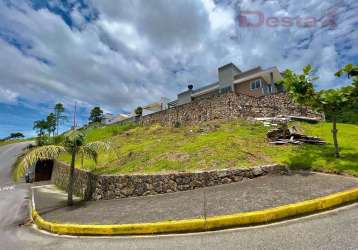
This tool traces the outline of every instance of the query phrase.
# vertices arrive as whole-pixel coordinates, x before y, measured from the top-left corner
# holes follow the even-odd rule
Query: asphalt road
[[[15,144],[0,147],[0,250],[25,249],[79,249],[83,250],[92,249],[98,250],[103,249],[358,249],[358,204],[328,212],[303,218],[265,226],[194,234],[179,235],[136,237],[94,238],[68,237],[59,237],[40,232],[29,226],[17,226],[26,220],[28,210],[28,184],[18,184],[11,188],[10,169],[16,156],[26,144]]]

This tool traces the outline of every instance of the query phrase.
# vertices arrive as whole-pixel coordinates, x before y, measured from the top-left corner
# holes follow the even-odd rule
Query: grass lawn
[[[279,146],[267,144],[265,134],[268,129],[262,125],[240,120],[225,123],[215,122],[206,123],[191,127],[173,128],[166,128],[156,125],[145,127],[139,127],[132,125],[115,125],[99,128],[88,128],[86,132],[88,141],[105,140],[112,142],[112,151],[100,153],[99,161],[96,166],[93,161],[77,159],[76,166],[99,174],[140,173],[165,172],[202,170],[229,168],[243,168],[261,164],[280,163],[288,163],[292,168],[325,169],[331,171],[346,172],[353,175],[358,175],[358,125],[338,124],[338,138],[341,150],[341,158],[336,160],[333,156],[333,149],[330,123],[309,124],[300,122],[295,124],[308,135],[319,136],[327,141],[327,145],[289,145]],[[64,156],[61,160],[69,162],[70,156]]]
[[[36,139],[32,138],[29,138],[27,139],[22,139],[10,140],[0,141],[0,146],[11,144],[22,142],[27,141],[31,141]]]

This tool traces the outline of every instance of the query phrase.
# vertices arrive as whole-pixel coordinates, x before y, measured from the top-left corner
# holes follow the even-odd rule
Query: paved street
[[[28,184],[20,184],[13,186],[10,176],[11,166],[16,156],[27,143],[8,145],[0,147],[0,249],[84,249],[203,249],[358,249],[358,203],[353,205],[340,209],[291,221],[253,228],[247,228],[195,234],[181,235],[136,237],[96,238],[64,237],[58,237],[39,232],[28,226],[19,227],[18,224],[23,223],[28,215],[28,205]]]

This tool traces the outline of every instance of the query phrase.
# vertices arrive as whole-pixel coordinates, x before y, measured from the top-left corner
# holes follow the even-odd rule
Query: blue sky
[[[309,63],[313,64],[320,79],[317,84],[320,89],[345,85],[345,81],[335,79],[333,73],[342,65],[358,62],[358,19],[357,15],[358,3],[354,0],[314,0],[306,1],[284,0],[135,0],[131,1],[123,0],[52,0],[48,1],[38,0],[0,0],[0,59],[2,63],[0,69],[0,138],[17,131],[33,136],[32,121],[44,118],[52,109],[55,103],[60,102],[65,104],[67,115],[72,116],[74,103],[77,102],[80,108],[79,117],[80,123],[86,123],[90,108],[99,105],[107,112],[118,113],[129,113],[137,106],[158,100],[163,96],[174,99],[179,91],[183,90],[189,82],[199,87],[217,80],[217,67],[233,61],[242,71],[258,65],[263,67],[278,66],[280,70],[291,68],[297,71]],[[243,18],[257,26],[248,27],[242,22]],[[70,126],[70,121],[63,128]]]

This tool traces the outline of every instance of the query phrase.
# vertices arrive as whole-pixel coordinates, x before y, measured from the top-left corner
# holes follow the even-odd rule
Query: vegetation
[[[50,113],[47,117],[46,121],[47,125],[46,123],[48,134],[50,137],[52,133],[53,136],[55,136],[56,126],[56,117],[54,113]]]
[[[103,112],[100,107],[95,107],[91,110],[90,114],[89,121],[90,124],[97,123],[101,123],[104,117],[103,114]]]
[[[14,132],[16,133],[12,133],[8,136],[2,139],[0,139],[0,146],[3,145],[4,145],[20,142],[25,140],[25,135],[24,137],[23,133],[19,132]]]
[[[336,115],[337,122],[343,123],[347,123],[354,124],[358,125],[358,104],[353,104],[346,107],[342,108],[341,112]],[[329,112],[326,115],[326,120],[328,121],[332,121],[333,117],[333,114]]]
[[[313,76],[313,69],[311,65],[307,65],[303,70],[303,73],[299,75],[290,70],[285,70],[282,81],[290,97],[298,104],[312,107],[318,111],[330,114],[332,122],[332,133],[334,145],[334,154],[336,158],[340,158],[337,135],[338,132],[337,127],[337,116],[341,113],[343,109],[353,104],[357,104],[358,102],[357,94],[358,84],[358,76],[356,76],[352,85],[334,89],[327,89],[318,91],[314,89],[313,82],[319,78]],[[353,65],[348,65],[335,74],[339,77],[344,74],[350,74],[353,68]],[[354,67],[358,67],[358,65]]]
[[[68,153],[71,157],[70,174],[69,178],[68,191],[68,205],[71,206],[73,205],[73,196],[74,174],[75,164],[77,156],[86,157],[92,160],[96,163],[97,161],[99,151],[102,150],[108,149],[108,144],[101,142],[97,142],[85,143],[85,135],[78,131],[72,131],[67,134],[62,145],[51,145],[41,146],[30,149],[22,156],[22,160],[18,164],[16,170],[18,176],[21,175],[21,176],[25,173],[26,169],[34,165],[37,161],[42,160],[56,159],[63,154]]]
[[[55,119],[56,123],[55,125],[56,129],[56,134],[58,137],[60,125],[61,124],[68,118],[64,115],[65,109],[62,103],[57,103],[54,108]]]
[[[11,133],[9,136],[2,139],[0,140],[4,141],[9,140],[20,139],[25,137],[21,132],[17,132],[15,133]]]
[[[143,112],[143,108],[139,106],[140,107],[137,107],[134,111],[134,113],[138,116],[142,116]]]
[[[85,159],[82,166],[81,159],[77,159],[77,166],[98,174],[137,173],[170,172],[219,169],[226,168],[243,168],[261,164],[284,163],[296,168],[319,169],[336,172],[346,172],[350,174],[358,175],[358,167],[356,163],[358,156],[358,126],[347,124],[336,124],[341,130],[341,158],[337,159],[331,153],[334,147],[330,129],[330,123],[324,123],[312,124],[300,122],[295,123],[296,127],[300,128],[304,134],[318,136],[327,141],[327,145],[293,145],[277,146],[269,144],[266,140],[266,133],[268,129],[262,125],[240,120],[223,123],[218,121],[200,124],[196,126],[175,128],[167,128],[156,125],[145,127],[140,127],[133,125],[115,125],[103,127],[91,127],[84,131],[89,142],[96,140],[109,141],[112,146],[111,152],[104,152],[99,158],[97,164]],[[70,155],[65,155],[60,159],[70,164],[71,160]]]

